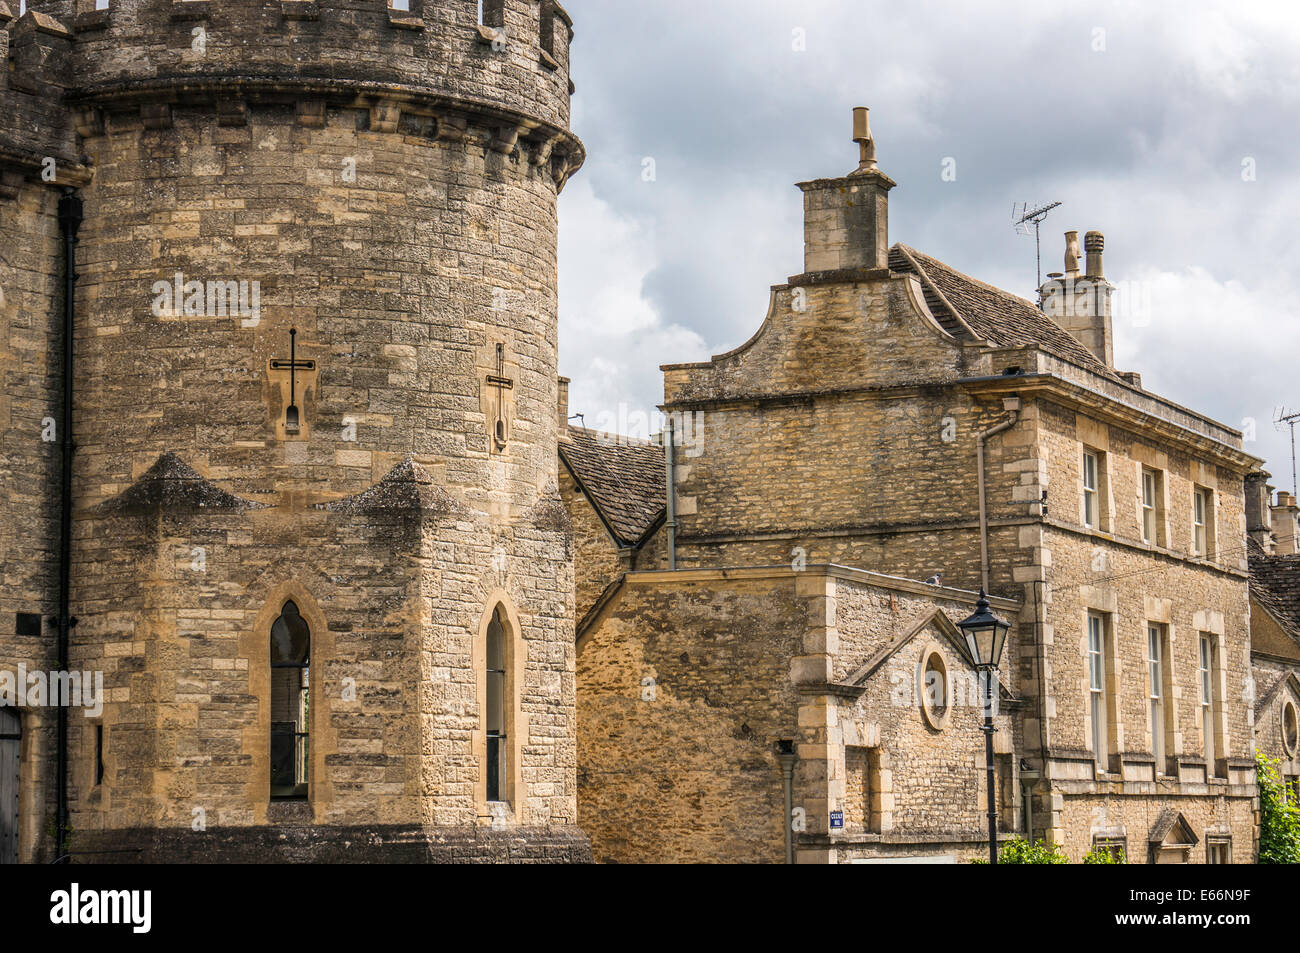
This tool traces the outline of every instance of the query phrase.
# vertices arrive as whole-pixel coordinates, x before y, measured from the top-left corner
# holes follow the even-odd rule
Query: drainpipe
[[[777,742],[777,756],[781,766],[783,782],[784,818],[786,861],[788,865],[794,864],[794,851],[792,825],[793,795],[793,769],[796,759],[792,740],[782,740]]]
[[[59,198],[58,217],[65,252],[65,284],[63,334],[63,397],[61,455],[61,488],[59,553],[57,670],[67,672],[70,628],[77,622],[70,615],[70,581],[72,502],[73,422],[74,343],[77,234],[83,219],[83,202],[71,189]],[[64,858],[66,854],[68,817],[68,713],[65,700],[60,698],[57,713],[56,858]]]
[[[1017,421],[1020,408],[1020,397],[1008,397],[1003,400],[1005,410],[1010,413],[1009,418],[980,434],[977,440],[977,474],[979,505],[979,519],[981,554],[981,585],[984,592],[989,592],[988,528],[985,475],[985,444],[988,439],[1013,427]]]
[[[675,539],[677,522],[675,516],[674,457],[675,436],[671,415],[667,415],[661,439],[664,444],[666,484],[666,514],[665,523],[668,564],[669,570],[676,570],[676,560]]]

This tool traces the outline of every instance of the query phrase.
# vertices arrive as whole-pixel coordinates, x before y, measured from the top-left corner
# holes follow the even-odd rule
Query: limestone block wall
[[[1211,632],[1220,641],[1222,724],[1228,743],[1228,759],[1249,759],[1251,705],[1246,702],[1249,671],[1249,607],[1244,569],[1245,539],[1243,473],[1180,453],[1169,444],[1113,427],[1046,401],[1033,407],[1038,433],[1034,448],[1042,486],[1049,488],[1048,524],[1026,552],[1028,562],[1045,568],[1047,582],[1038,595],[1046,605],[1048,681],[1060,697],[1049,703],[1049,745],[1074,750],[1088,747],[1085,614],[1090,610],[1114,616],[1117,659],[1118,720],[1124,731],[1114,750],[1151,753],[1147,685],[1147,622],[1168,627],[1172,701],[1178,720],[1170,753],[1192,758],[1204,749],[1199,724],[1198,633]],[[1083,526],[1081,461],[1084,446],[1103,454],[1098,528]],[[1153,545],[1141,541],[1140,474],[1142,466],[1157,468],[1163,476],[1158,508],[1159,538]],[[1193,486],[1211,489],[1215,503],[1209,516],[1212,553],[1208,559],[1191,556]]]
[[[559,483],[560,493],[574,529],[575,610],[575,620],[581,621],[608,586],[628,568],[620,558],[618,548],[587,497],[578,488],[571,475],[561,465]]]
[[[1250,672],[1246,586],[1239,578],[1182,566],[1153,564],[1149,558],[1118,547],[1104,549],[1110,569],[1105,576],[1092,571],[1095,546],[1081,546],[1074,535],[1051,530],[1044,535],[1054,569],[1048,620],[1052,632],[1049,650],[1053,690],[1058,692],[1050,744],[1073,750],[1089,750],[1085,615],[1091,610],[1113,617],[1116,660],[1117,718],[1122,731],[1116,751],[1151,754],[1147,677],[1147,622],[1167,626],[1170,653],[1168,660],[1182,753],[1191,765],[1204,751],[1199,717],[1198,634],[1211,632],[1217,639],[1222,680],[1216,688],[1222,709],[1220,715],[1229,747],[1217,757],[1250,761],[1251,733],[1248,679]]]
[[[190,462],[242,494],[267,495],[286,486],[272,468],[290,467],[294,486],[358,493],[412,451],[475,505],[529,506],[555,477],[555,183],[524,163],[462,143],[356,131],[357,110],[329,110],[323,128],[303,125],[290,108],[254,110],[245,126],[221,126],[207,109],[178,109],[172,129],[150,130],[126,119],[87,143],[98,168],[94,186],[84,191],[81,360],[80,497],[96,503],[129,484],[133,467],[150,465],[165,450],[191,449]],[[156,282],[172,282],[179,271],[187,281],[259,282],[261,311],[255,315],[155,313]],[[506,396],[509,453],[488,452],[494,406],[482,405],[498,342],[504,346],[505,376],[516,381]],[[308,441],[281,441],[284,408],[289,402],[289,374],[269,369],[270,360],[289,358],[289,328],[297,329],[297,357],[318,363],[294,381]],[[102,407],[136,408],[130,415],[95,414]],[[357,179],[346,180],[352,159]]]
[[[655,584],[630,583],[578,647],[579,824],[590,837],[597,862],[784,862],[782,774],[773,749],[774,741],[798,738],[797,700],[790,674],[790,659],[798,654],[809,607],[795,596],[792,580],[775,585],[769,580],[719,585],[669,581],[660,573]]]
[[[911,637],[871,673],[864,692],[855,700],[841,702],[838,721],[843,757],[834,770],[843,766],[845,825],[843,833],[830,832],[838,861],[895,855],[950,854],[962,859],[981,855],[988,838],[982,684],[952,640],[952,627],[939,625],[935,612],[954,624],[973,612],[971,600],[948,593],[925,595],[872,586],[848,579],[835,580],[836,622],[840,653],[834,667],[844,680],[903,634]],[[1017,755],[1022,749],[1016,707],[1000,703],[995,718],[995,762],[1000,831],[1018,831],[1023,828]],[[1007,664],[999,675],[1012,699],[1019,695],[1016,668]],[[1016,647],[1013,629],[1005,657],[1014,659]],[[997,607],[1003,615],[1015,614],[1006,606]]]
[[[957,389],[934,387],[883,395],[827,396],[815,399],[722,407],[705,412],[703,454],[691,459],[678,452],[679,557],[690,565],[789,564],[802,549],[808,561],[855,565],[925,580],[940,572],[944,583],[967,588],[979,587],[978,495],[976,491],[976,437],[1007,416],[999,402],[978,402]],[[989,443],[986,450],[990,531],[1014,540],[1008,521],[1025,521],[1029,508],[1014,492],[1020,477],[1004,467],[1024,454],[1005,442],[1015,431]],[[995,579],[1010,580],[1010,556],[994,547]]]
[[[57,193],[43,186],[25,183],[8,200],[0,200],[0,316],[0,518],[0,668],[16,678],[20,663],[30,672],[55,669],[58,561],[57,546],[62,393],[59,386],[62,291],[61,246],[57,221]],[[21,710],[22,732],[19,858],[25,862],[39,859],[41,833],[54,809],[54,780],[50,756],[55,746],[53,708],[23,705]],[[20,627],[18,615],[35,616],[35,631],[30,618]]]
[[[522,828],[572,825],[576,814],[571,556],[565,527],[543,510],[514,527],[507,546],[486,519],[462,509],[377,508],[360,505],[343,508],[127,507],[94,522],[82,521],[80,543],[104,570],[75,591],[87,617],[74,649],[74,666],[104,670],[109,702],[101,719],[73,722],[73,827],[83,842],[131,847],[147,839],[142,827],[191,832],[198,816],[209,830],[301,822],[354,830],[364,826],[470,827],[495,821]],[[312,630],[309,801],[298,808],[269,800],[269,631],[287,598],[296,602]],[[500,603],[508,616],[512,694],[509,810],[494,813],[484,799],[483,694],[479,636],[485,614]],[[103,725],[105,779],[95,784],[94,724]]]
[[[284,4],[116,0],[104,11],[83,0],[39,0],[14,27],[0,8],[0,45],[13,61],[0,90],[8,106],[0,134],[41,95],[58,185],[78,187],[85,206],[79,261],[77,341],[73,663],[102,669],[110,692],[101,724],[73,725],[73,819],[78,837],[140,842],[144,831],[188,831],[198,806],[213,831],[281,824],[454,826],[466,856],[583,854],[575,827],[572,528],[558,496],[556,461],[556,194],[584,155],[568,129],[570,19],[558,4],[505,0],[487,6],[484,24],[465,0],[393,10],[382,0],[313,0]],[[5,305],[4,421],[43,417],[34,382],[58,381],[53,367],[38,367],[57,323],[58,256],[51,197],[29,193],[0,222],[25,252],[4,259],[0,283],[33,317]],[[267,629],[290,589],[320,636],[312,696],[312,792],[306,811],[267,804]],[[485,803],[484,626],[496,604],[508,619],[510,775],[502,803]],[[54,536],[39,524],[0,553],[0,570],[25,562],[34,581]],[[514,830],[561,826],[574,836],[474,846],[483,825]],[[5,471],[31,478],[55,459],[26,450]],[[96,726],[104,730],[104,781],[96,782]],[[33,479],[18,504],[42,520]],[[187,858],[193,849],[173,837],[163,853]],[[302,419],[297,433],[285,423],[291,398]],[[35,176],[34,159],[17,157],[21,175]],[[292,328],[297,370],[286,369]]]
[[[1256,695],[1255,740],[1256,751],[1268,758],[1279,760],[1278,771],[1285,779],[1300,778],[1300,746],[1297,742],[1295,726],[1300,725],[1300,684],[1297,680],[1298,665],[1255,656],[1253,668]]]
[[[962,347],[937,324],[926,306],[918,284],[913,279],[881,273],[878,278],[774,286],[765,322],[748,342],[705,363],[665,366],[665,400],[670,404],[767,394],[796,393],[950,380],[976,372],[988,361],[974,349]]]
[[[1149,434],[1108,424],[1089,416],[1048,401],[1039,402],[1038,455],[1043,464],[1043,484],[1050,487],[1051,515],[1075,526],[1083,527],[1082,457],[1085,448],[1100,454],[1099,526],[1095,527],[1095,534],[1184,559],[1200,559],[1215,566],[1242,571],[1246,568],[1244,469],[1218,463],[1209,452],[1200,457]],[[1151,545],[1142,541],[1141,473],[1144,468],[1155,469],[1161,476],[1157,502],[1158,539]],[[1210,491],[1211,511],[1207,513],[1208,556],[1199,557],[1193,549],[1193,491],[1197,486]]]
[[[974,594],[895,584],[877,575],[812,565],[804,571],[777,569],[632,573],[579,641],[579,819],[600,861],[660,860],[784,862],[782,783],[776,743],[789,742],[795,755],[792,805],[800,816],[792,844],[800,862],[833,862],[868,856],[975,850],[981,836],[983,741],[978,695],[969,698],[951,622],[972,612]],[[915,662],[937,651],[953,676],[948,716],[937,728],[911,688]],[[998,715],[998,754],[1009,757],[1015,746],[1008,712]],[[905,641],[885,665],[863,676],[865,664],[905,635]],[[1011,768],[1008,820],[1017,816],[1014,772]],[[845,812],[845,828],[829,827],[834,811]],[[871,779],[865,776],[857,755],[870,759]],[[946,630],[932,620],[944,614]],[[854,674],[866,679],[855,690]]]
[[[34,0],[32,5],[74,23],[78,37],[76,66],[85,86],[143,86],[151,81],[177,76],[200,80],[234,71],[280,79],[358,81],[370,84],[374,93],[432,89],[448,97],[492,104],[567,127],[570,21],[558,4],[516,0],[485,4],[490,26],[505,30],[495,49],[493,32],[480,31],[476,0],[410,0],[408,11],[391,10],[386,0],[301,0],[271,5],[251,0],[114,0],[106,11],[95,11],[92,0]],[[543,57],[543,7],[550,13],[550,53]],[[195,43],[195,28],[205,31],[202,44]]]
[[[1113,790],[1103,796],[1089,797],[1062,796],[1058,803],[1061,822],[1059,841],[1065,854],[1077,864],[1092,847],[1094,837],[1107,837],[1123,843],[1128,863],[1153,863],[1148,834],[1165,810],[1182,813],[1198,842],[1185,853],[1186,863],[1201,864],[1207,863],[1207,838],[1229,839],[1232,864],[1254,863],[1256,855],[1257,819],[1249,791],[1228,797],[1165,797]]]

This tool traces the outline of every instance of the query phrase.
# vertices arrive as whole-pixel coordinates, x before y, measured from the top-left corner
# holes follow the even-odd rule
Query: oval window
[[[1283,744],[1288,755],[1294,757],[1296,753],[1298,743],[1300,743],[1300,717],[1297,713],[1297,709],[1294,703],[1289,700],[1284,703],[1282,711],[1282,726]]]
[[[942,655],[937,650],[931,649],[925,656],[920,687],[922,695],[922,708],[926,721],[936,730],[946,727],[950,706],[950,688],[946,666]]]

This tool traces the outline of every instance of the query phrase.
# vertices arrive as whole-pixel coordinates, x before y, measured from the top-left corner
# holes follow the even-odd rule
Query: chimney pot
[[[1102,259],[1104,244],[1104,236],[1098,231],[1090,231],[1086,233],[1084,241],[1086,254],[1086,277],[1099,278],[1104,277]]]
[[[1078,261],[1080,255],[1077,230],[1065,231],[1066,246],[1064,264],[1066,273],[1072,276],[1077,275],[1079,270]]]
[[[860,161],[858,167],[853,174],[861,174],[877,168],[874,143],[869,128],[869,109],[865,107],[853,107],[853,140],[859,144],[860,152]]]

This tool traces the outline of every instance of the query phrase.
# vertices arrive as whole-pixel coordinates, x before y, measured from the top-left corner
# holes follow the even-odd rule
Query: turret
[[[140,850],[139,860],[184,859],[194,850],[219,850],[229,859],[260,859],[297,843],[288,828],[315,827],[314,844],[415,844],[421,859],[444,859],[469,844],[485,858],[586,856],[576,819],[571,530],[557,518],[557,194],[585,156],[568,126],[570,18],[552,0],[487,0],[481,23],[473,0],[277,0],[60,0],[32,0],[35,10],[8,28],[11,86],[34,101],[25,189],[38,177],[41,156],[56,146],[62,186],[77,189],[84,208],[74,268],[76,373],[71,565],[72,667],[100,666],[109,696],[99,721],[70,718],[71,822],[88,849]],[[219,836],[193,839],[196,810]],[[16,230],[56,236],[52,218]],[[55,322],[55,297],[33,311]],[[22,276],[3,273],[0,287],[23,287]]]

